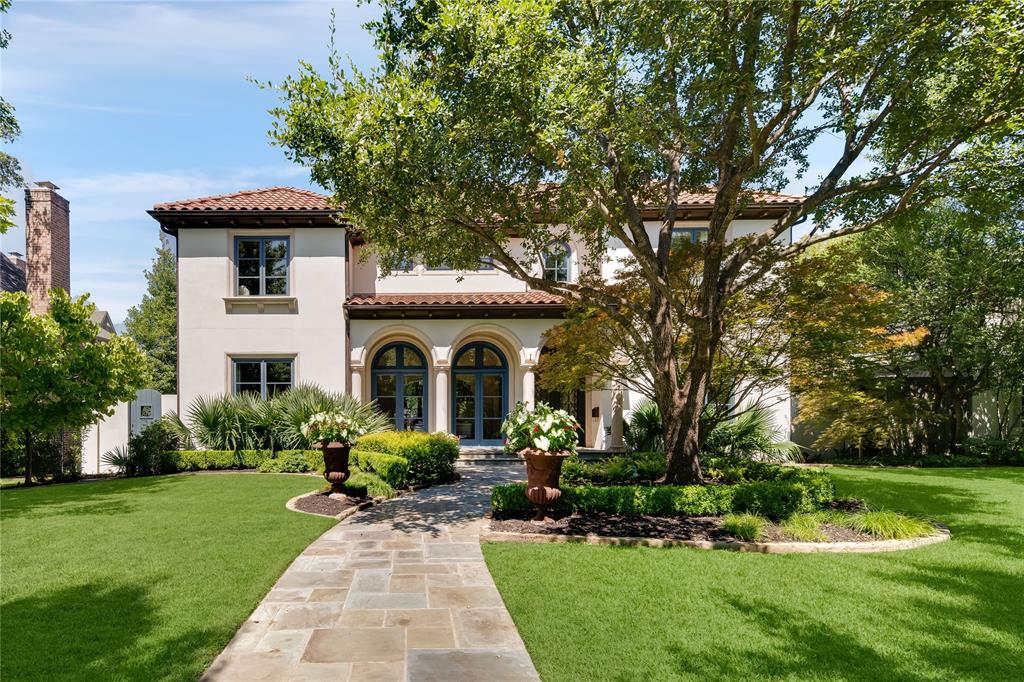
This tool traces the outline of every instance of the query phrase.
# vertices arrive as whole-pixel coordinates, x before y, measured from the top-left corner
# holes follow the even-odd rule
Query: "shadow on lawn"
[[[126,513],[137,510],[139,501],[138,494],[163,492],[183,482],[184,477],[180,475],[166,475],[146,477],[32,487],[5,489],[1,493],[0,518],[11,519],[26,516],[33,517],[107,515]]]
[[[195,629],[175,633],[173,637],[154,640],[151,634],[161,626],[155,607],[144,586],[125,584],[113,586],[92,582],[73,586],[8,602],[3,605],[4,643],[0,676],[6,680],[47,680],[62,679],[85,680],[110,679],[177,679],[198,675],[194,665],[204,647],[217,638],[209,630]]]

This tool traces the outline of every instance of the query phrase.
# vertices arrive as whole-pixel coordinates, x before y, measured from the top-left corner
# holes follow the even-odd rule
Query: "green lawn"
[[[761,555],[702,550],[496,543],[484,546],[487,562],[544,681],[572,680],[762,679],[771,678],[847,680],[1020,680],[1024,663],[1024,469],[834,470],[841,494],[862,496],[875,505],[934,517],[950,526],[954,538],[949,542],[904,552],[860,555]]]
[[[196,474],[5,490],[0,495],[0,677],[5,680],[156,680],[194,680],[213,659],[291,561],[334,521],[290,512],[283,505],[289,498],[318,487],[318,480],[306,476],[258,474]]]

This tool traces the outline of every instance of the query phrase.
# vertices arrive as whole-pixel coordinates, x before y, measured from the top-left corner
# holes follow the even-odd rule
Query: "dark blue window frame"
[[[492,344],[484,342],[474,342],[464,346],[455,354],[452,366],[452,381],[450,406],[451,412],[451,433],[458,433],[456,423],[457,418],[458,380],[460,376],[472,376],[474,383],[474,438],[462,440],[463,445],[500,445],[504,442],[500,436],[492,439],[483,439],[483,389],[484,377],[490,375],[500,375],[502,383],[501,410],[502,419],[508,414],[509,390],[509,368],[508,361],[504,353]],[[502,361],[500,367],[488,366],[483,365],[484,350],[490,350]],[[458,362],[469,350],[476,350],[475,363],[471,366],[459,367]]]
[[[282,387],[287,390],[294,386],[294,358],[281,358],[266,357],[262,358],[232,358],[232,393],[237,394],[258,387],[260,396],[265,399],[271,396],[269,386]],[[289,368],[289,378],[288,382],[278,381],[268,381],[267,368],[267,363],[278,364],[287,364]],[[259,381],[240,381],[239,372],[241,364],[259,365]]]
[[[241,296],[242,279],[258,279],[254,276],[243,277],[240,267],[241,258],[240,251],[241,242],[258,242],[259,259],[258,292],[246,294],[251,296],[282,295],[286,296],[290,294],[290,263],[291,257],[290,238],[286,236],[262,236],[236,235],[234,241],[235,283],[235,295]],[[271,277],[271,279],[284,279],[284,292],[276,292],[272,294],[267,294],[266,253],[266,244],[272,241],[283,241],[285,246],[285,272],[283,276]]]
[[[405,390],[406,377],[417,376],[422,379],[422,416],[419,423],[414,430],[427,432],[429,419],[429,403],[428,366],[424,355],[417,347],[405,342],[394,342],[384,346],[375,354],[371,368],[371,399],[376,401],[378,397],[378,376],[383,375],[395,375],[395,400],[394,423],[396,430],[406,430],[405,417]],[[380,366],[381,357],[392,348],[396,351],[396,364],[392,367]],[[407,352],[415,354],[421,364],[419,366],[409,365],[406,361]]]
[[[671,232],[671,236],[673,244],[678,239],[686,239],[689,243],[694,244],[707,241],[708,232],[708,228],[673,228]]]

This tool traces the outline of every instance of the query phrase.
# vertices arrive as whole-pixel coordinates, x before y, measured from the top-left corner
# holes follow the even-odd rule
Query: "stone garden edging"
[[[940,526],[934,534],[917,538],[860,542],[758,542],[691,540],[656,538],[602,536],[593,534],[583,535],[572,535],[502,532],[486,530],[481,531],[481,541],[494,542],[574,543],[597,545],[617,545],[666,548],[671,547],[687,547],[709,550],[725,550],[772,554],[803,553],[853,553],[901,551],[943,542],[950,539],[951,535],[948,529]]]

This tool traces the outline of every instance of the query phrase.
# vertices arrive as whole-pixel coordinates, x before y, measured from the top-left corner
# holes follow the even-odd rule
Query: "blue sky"
[[[337,47],[363,69],[376,61],[373,46],[361,26],[379,10],[353,2],[69,2],[17,0],[3,22],[12,35],[11,47],[0,57],[0,91],[16,108],[23,135],[10,149],[21,161],[28,181],[54,181],[71,203],[72,293],[91,293],[93,301],[120,323],[129,307],[139,302],[145,290],[144,273],[160,240],[158,227],[145,211],[158,202],[281,184],[312,188],[305,170],[288,162],[266,139],[276,98],[247,81],[246,76],[273,81],[295,71],[300,58],[322,67],[326,63],[330,11],[337,10]],[[24,229],[16,229],[0,238],[3,251],[24,251]],[[817,174],[817,161],[834,143],[826,138],[812,150],[811,178]],[[792,182],[789,191],[803,192],[804,181]],[[18,191],[12,195],[21,211],[24,199]]]
[[[145,211],[157,202],[279,184],[311,188],[306,170],[288,162],[267,140],[275,94],[257,88],[245,79],[277,80],[294,71],[300,58],[320,65],[326,62],[331,7],[337,11],[337,45],[360,66],[370,66],[375,58],[372,44],[361,26],[377,10],[351,2],[254,3],[228,2],[165,3],[63,2],[18,0],[3,20],[13,39],[0,64],[0,90],[15,107],[23,135],[9,150],[20,159],[27,179],[54,181],[71,203],[72,293],[88,293],[120,323],[127,308],[139,302],[145,290],[144,272],[159,241],[159,228]],[[24,231],[18,228],[0,238],[0,249],[24,252]],[[23,211],[23,196],[19,190],[12,195]]]

